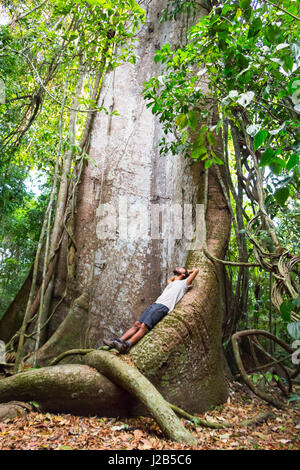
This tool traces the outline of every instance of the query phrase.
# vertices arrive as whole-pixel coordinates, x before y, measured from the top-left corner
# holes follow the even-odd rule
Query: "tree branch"
[[[6,25],[8,27],[13,25],[22,19],[26,17],[35,11],[43,6],[48,0],[44,0],[44,1],[37,5],[36,7],[22,15],[21,15]]]
[[[269,0],[265,0],[266,2],[267,3],[278,9],[282,11],[293,18],[298,21],[300,21],[300,18],[293,14],[276,4],[275,4]]]

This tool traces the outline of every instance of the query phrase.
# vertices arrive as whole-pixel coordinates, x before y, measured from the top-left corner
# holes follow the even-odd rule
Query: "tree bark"
[[[156,386],[169,401],[191,412],[200,412],[206,409],[211,405],[223,402],[227,396],[222,360],[221,330],[222,316],[221,297],[220,293],[222,280],[221,271],[200,251],[190,251],[186,267],[190,269],[198,267],[200,271],[192,288],[177,305],[174,311],[169,314],[133,348],[131,354],[137,366]],[[211,172],[209,178],[209,198],[206,222],[207,230],[208,249],[214,256],[222,258],[225,252],[230,228],[230,216],[215,174]]]
[[[102,375],[95,369],[86,365],[76,364],[67,364],[50,367],[38,369],[34,369],[0,380],[0,402],[7,402],[12,400],[31,401],[35,401],[40,405],[41,409],[59,413],[71,413],[83,415],[92,415],[116,417],[118,416],[123,417],[133,415],[134,402],[128,393],[113,383],[108,379]]]

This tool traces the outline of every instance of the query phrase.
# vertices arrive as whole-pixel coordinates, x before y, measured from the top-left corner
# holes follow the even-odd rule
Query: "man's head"
[[[177,279],[186,279],[189,275],[187,269],[178,267],[173,272]]]

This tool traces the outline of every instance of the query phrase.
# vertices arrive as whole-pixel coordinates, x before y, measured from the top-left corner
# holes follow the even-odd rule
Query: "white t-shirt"
[[[175,306],[184,295],[189,287],[187,284],[187,279],[182,280],[176,280],[169,283],[162,293],[155,302],[161,304],[165,305],[169,310],[169,312],[173,310]]]

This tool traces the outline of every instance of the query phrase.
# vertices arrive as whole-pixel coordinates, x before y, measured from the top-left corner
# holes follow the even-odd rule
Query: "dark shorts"
[[[145,323],[149,330],[150,330],[168,313],[169,309],[164,305],[158,303],[154,303],[148,307],[140,316],[137,320],[141,323]]]

